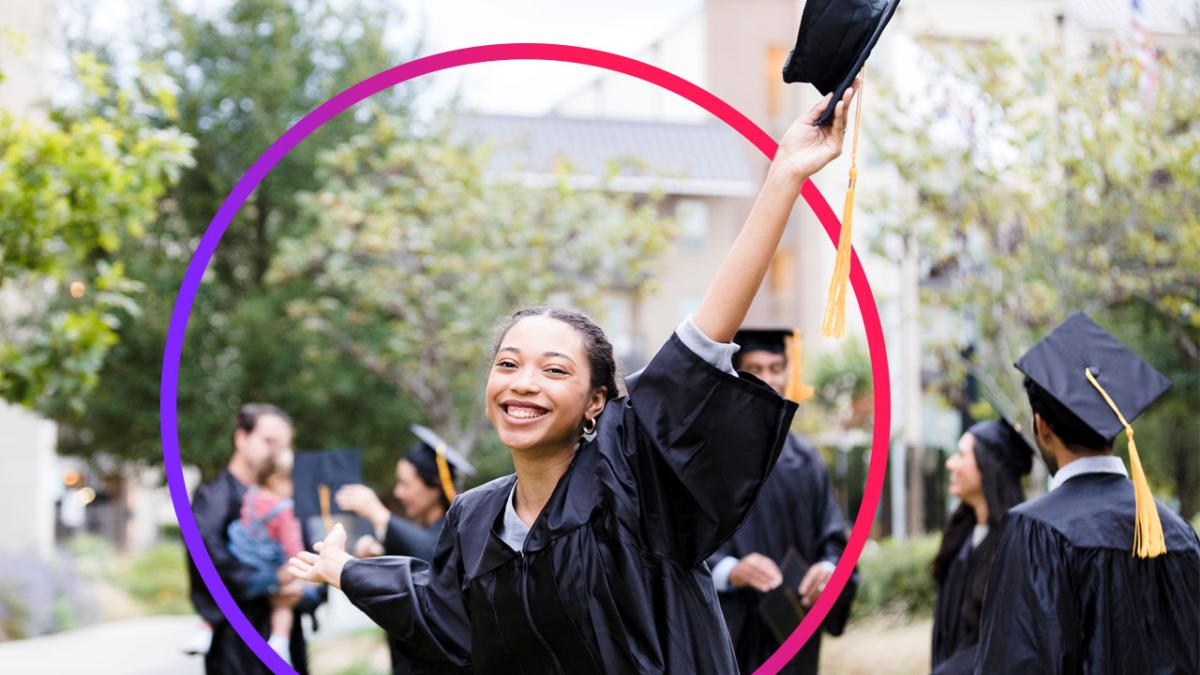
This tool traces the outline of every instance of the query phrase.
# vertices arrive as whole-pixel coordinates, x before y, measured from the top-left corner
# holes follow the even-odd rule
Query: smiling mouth
[[[537,419],[546,416],[549,411],[538,406],[527,404],[508,403],[500,405],[508,417],[521,421],[525,421]]]

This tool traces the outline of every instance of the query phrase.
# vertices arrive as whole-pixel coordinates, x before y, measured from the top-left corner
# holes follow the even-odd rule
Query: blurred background
[[[366,76],[424,54],[493,42],[558,42],[609,50],[662,67],[713,91],[776,138],[819,98],[810,85],[784,85],[779,74],[799,26],[803,0],[614,0],[601,7],[538,1],[247,0],[180,3],[0,0],[0,514],[0,669],[59,673],[86,664],[97,673],[201,672],[179,647],[193,627],[184,555],[161,467],[157,392],[168,316],[194,246],[237,179],[284,130],[323,101]],[[543,302],[583,307],[607,329],[625,373],[639,369],[700,298],[747,212],[769,162],[735,132],[675,95],[625,76],[576,65],[509,61],[445,71],[383,92],[325,125],[282,161],[240,210],[205,276],[190,319],[179,383],[179,433],[190,487],[215,474],[229,458],[233,411],[243,402],[272,401],[294,416],[297,449],[360,448],[367,482],[386,495],[413,422],[430,425],[481,468],[479,482],[510,472],[512,463],[482,416],[482,390],[494,322],[518,306]],[[1084,309],[1174,381],[1173,392],[1137,422],[1139,442],[1155,494],[1190,520],[1200,511],[1200,16],[1194,0],[904,0],[867,67],[854,238],[881,313],[893,383],[888,480],[860,568],[864,579],[850,629],[822,649],[827,673],[927,672],[933,584],[927,569],[952,503],[943,465],[963,428],[1002,412],[1026,423],[1029,414],[1012,361],[1075,308]],[[799,204],[747,323],[801,329],[805,381],[814,388],[795,423],[821,449],[848,519],[857,517],[870,455],[872,385],[862,323],[852,299],[845,340],[821,338],[819,329],[834,250],[809,207]],[[314,673],[386,673],[388,656],[380,634],[343,605],[313,639]],[[849,152],[814,179],[831,205],[843,203]],[[1030,495],[1046,490],[1040,464],[1028,484]]]

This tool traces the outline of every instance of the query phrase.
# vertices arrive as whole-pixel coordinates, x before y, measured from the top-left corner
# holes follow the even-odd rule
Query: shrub
[[[906,540],[887,539],[869,542],[859,561],[860,584],[854,606],[854,617],[861,617],[880,614],[898,614],[910,617],[926,616],[932,612],[936,595],[936,586],[930,573],[930,564],[940,544],[940,533]]]

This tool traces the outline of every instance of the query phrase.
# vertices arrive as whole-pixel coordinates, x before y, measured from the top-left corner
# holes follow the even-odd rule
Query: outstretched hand
[[[288,561],[288,569],[295,577],[314,583],[326,583],[339,589],[342,570],[347,562],[354,559],[345,549],[347,535],[342,525],[338,522],[323,541],[314,544],[314,552],[302,551]]]
[[[842,151],[850,105],[861,85],[861,79],[856,78],[851,87],[846,90],[841,100],[836,103],[832,126],[813,126],[832,99],[832,93],[826,96],[805,115],[794,122],[781,140],[772,164],[772,171],[783,171],[786,175],[802,180],[810,177],[839,155]]]

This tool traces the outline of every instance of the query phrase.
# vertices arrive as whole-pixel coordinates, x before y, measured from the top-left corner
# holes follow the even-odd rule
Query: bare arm
[[[704,334],[717,342],[729,342],[740,327],[769,266],[787,223],[787,219],[805,181],[841,153],[849,104],[859,84],[858,79],[836,106],[832,127],[812,126],[829,101],[829,95],[790,127],[780,144],[763,185],[745,223],[718,271],[693,319]]]

